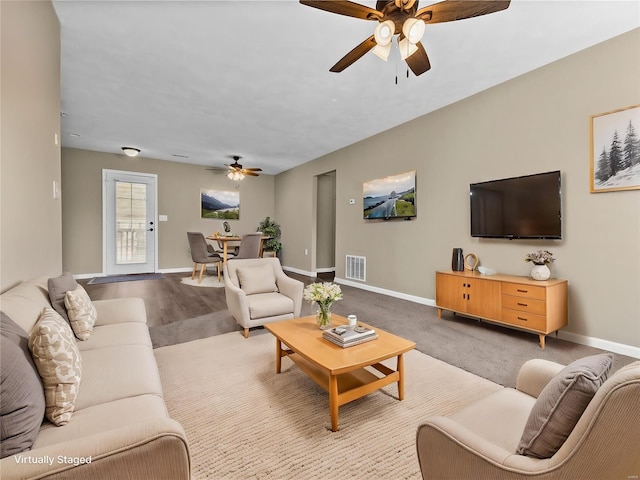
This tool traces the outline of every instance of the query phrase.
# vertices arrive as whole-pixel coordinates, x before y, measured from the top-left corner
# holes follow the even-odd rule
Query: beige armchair
[[[244,328],[244,335],[247,339],[250,328],[281,320],[299,317],[301,309],[304,284],[297,280],[289,277],[285,274],[277,257],[268,258],[242,259],[235,259],[224,265],[224,278],[227,307],[238,324]]]
[[[620,369],[609,377],[598,389],[573,429],[557,452],[549,458],[537,458],[515,454],[530,412],[538,396],[547,384],[564,366],[544,360],[531,360],[523,365],[518,376],[516,389],[506,388],[479,401],[448,417],[432,417],[418,427],[416,441],[418,457],[423,479],[522,479],[569,479],[592,480],[637,478],[640,473],[640,445],[638,438],[640,421],[640,362],[636,362]]]

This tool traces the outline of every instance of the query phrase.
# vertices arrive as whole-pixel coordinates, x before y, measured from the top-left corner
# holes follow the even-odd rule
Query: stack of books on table
[[[323,338],[343,348],[345,348],[367,342],[378,338],[378,335],[376,334],[374,329],[358,326],[354,328],[350,328],[346,326],[339,326],[323,331]]]

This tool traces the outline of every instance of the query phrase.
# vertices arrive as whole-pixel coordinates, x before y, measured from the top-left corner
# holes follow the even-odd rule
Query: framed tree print
[[[626,108],[591,116],[591,136],[590,191],[593,193],[613,191],[640,189],[640,104]]]

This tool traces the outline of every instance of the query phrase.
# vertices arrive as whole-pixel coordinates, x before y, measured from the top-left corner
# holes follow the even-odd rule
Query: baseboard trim
[[[607,340],[582,335],[566,331],[558,331],[558,338],[579,344],[604,350],[631,357],[640,359],[640,348]]]
[[[394,291],[381,288],[348,280],[337,277],[333,279],[335,283],[341,284],[381,294],[410,301],[416,303],[435,307],[435,300]]]
[[[313,278],[317,276],[317,272],[313,272],[300,269],[292,267],[288,267],[283,265],[282,267],[284,271],[287,271],[298,274]]]
[[[628,345],[597,338],[580,335],[572,332],[563,331],[559,331],[558,338],[578,344],[596,348],[635,358],[640,358],[640,348]],[[355,282],[336,277],[333,282],[373,292],[398,298],[429,306],[436,306],[435,300],[406,294],[394,291]]]

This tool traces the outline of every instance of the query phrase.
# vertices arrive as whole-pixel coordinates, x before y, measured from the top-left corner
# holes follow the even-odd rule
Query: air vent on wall
[[[346,258],[346,276],[345,274],[346,279],[365,281],[366,279],[366,257],[360,256],[347,255]]]

